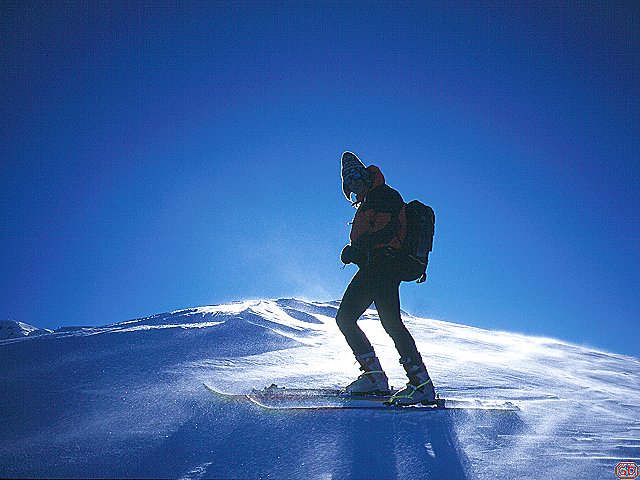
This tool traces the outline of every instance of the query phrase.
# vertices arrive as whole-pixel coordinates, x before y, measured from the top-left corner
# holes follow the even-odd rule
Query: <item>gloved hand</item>
[[[341,255],[341,261],[346,264],[354,263],[360,267],[367,263],[367,256],[366,251],[360,248],[355,247],[351,245],[346,245],[343,249]]]
[[[341,259],[342,263],[347,264],[349,264],[354,263],[355,257],[355,248],[351,245],[346,245],[343,249],[341,253]]]

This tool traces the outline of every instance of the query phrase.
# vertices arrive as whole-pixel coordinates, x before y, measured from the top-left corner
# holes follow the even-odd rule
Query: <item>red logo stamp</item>
[[[636,479],[640,474],[638,465],[634,462],[619,462],[615,468],[615,474],[619,479],[624,480],[630,479],[631,480]]]

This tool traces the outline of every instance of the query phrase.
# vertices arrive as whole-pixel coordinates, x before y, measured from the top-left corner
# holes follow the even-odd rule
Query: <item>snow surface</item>
[[[0,341],[0,477],[131,478],[316,478],[320,479],[383,478],[418,479],[615,478],[614,467],[620,460],[640,461],[640,359],[595,350],[548,339],[492,331],[404,315],[442,397],[510,400],[521,409],[516,412],[475,410],[429,411],[406,410],[268,411],[242,400],[221,398],[203,389],[203,382],[230,393],[241,393],[273,383],[293,387],[334,387],[344,385],[358,375],[357,365],[334,323],[338,302],[323,303],[286,299],[270,301],[252,301],[183,310],[106,326],[63,329],[35,336],[18,334]],[[395,387],[406,382],[397,355],[373,311],[369,309],[361,321]]]

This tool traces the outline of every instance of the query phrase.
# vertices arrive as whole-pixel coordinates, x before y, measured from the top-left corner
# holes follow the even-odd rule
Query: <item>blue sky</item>
[[[352,265],[342,270],[338,255],[346,242],[353,212],[340,189],[340,154],[354,150],[366,164],[376,164],[407,201],[417,197],[437,211],[436,235],[427,284],[401,286],[403,307],[414,314],[483,327],[547,336],[638,356],[640,302],[639,131],[639,8],[632,2],[541,2],[534,5],[472,2],[244,2],[161,2],[162,6],[17,2],[1,7],[0,208],[0,316],[44,327],[115,322],[170,310],[248,298],[303,297],[318,300],[339,299],[355,270]]]

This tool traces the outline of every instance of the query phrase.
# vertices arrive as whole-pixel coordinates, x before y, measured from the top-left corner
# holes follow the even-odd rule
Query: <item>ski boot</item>
[[[403,366],[407,374],[409,381],[404,389],[397,392],[391,397],[387,403],[394,406],[402,406],[418,404],[433,405],[438,405],[438,400],[435,393],[434,387],[426,368],[420,358],[417,362],[410,358],[400,358],[400,362]]]
[[[360,368],[363,372],[356,380],[343,389],[347,394],[354,395],[388,395],[390,391],[388,384],[388,379],[382,368],[378,358],[377,358],[375,351],[355,357],[360,365]]]

